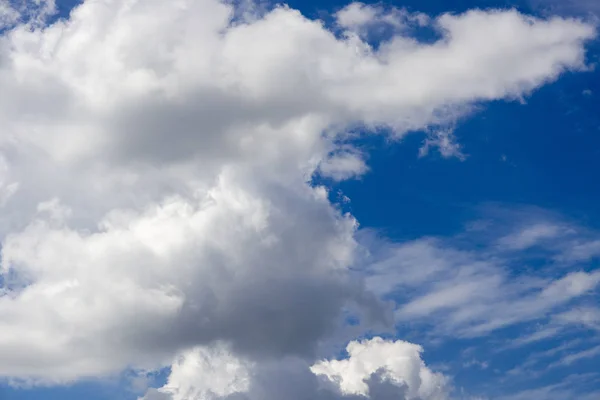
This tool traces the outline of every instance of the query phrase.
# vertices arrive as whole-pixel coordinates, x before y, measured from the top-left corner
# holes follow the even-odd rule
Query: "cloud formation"
[[[470,338],[484,336],[494,331],[519,324],[536,321],[550,324],[529,336],[521,335],[514,343],[524,344],[554,336],[566,326],[583,325],[594,328],[597,321],[597,310],[593,307],[571,308],[575,301],[597,295],[600,284],[600,270],[587,264],[581,265],[574,262],[565,265],[562,253],[569,252],[579,243],[592,243],[596,240],[591,232],[584,232],[582,228],[562,222],[543,220],[518,225],[508,233],[497,238],[489,237],[482,243],[480,238],[486,236],[485,231],[466,232],[455,238],[424,238],[402,243],[379,243],[371,255],[373,261],[366,270],[367,288],[383,297],[392,299],[397,305],[395,316],[400,323],[424,323],[431,337],[457,337]],[[540,253],[527,253],[533,246],[548,246]],[[537,263],[537,268],[527,267],[532,260]],[[493,225],[485,230],[496,231]]]
[[[312,399],[319,400],[358,400],[363,399],[386,400],[398,399],[407,400],[444,400],[449,398],[450,388],[446,377],[427,368],[421,359],[422,349],[417,345],[401,341],[387,341],[379,338],[353,342],[347,346],[348,358],[341,360],[324,360],[310,366],[300,359],[287,358],[276,363],[268,362],[258,364],[236,359],[221,345],[211,348],[197,348],[180,356],[174,364],[166,385],[159,389],[151,389],[142,400],[200,400],[217,399],[240,400]]]
[[[339,35],[283,5],[266,12],[239,12],[231,4],[210,0],[86,0],[67,18],[43,24],[54,3],[45,1],[23,12],[1,2],[0,73],[0,183],[2,272],[0,306],[0,376],[53,384],[118,373],[126,368],[158,368],[169,364],[174,354],[191,354],[172,377],[182,387],[187,363],[206,356],[189,349],[209,349],[211,371],[229,370],[228,358],[258,363],[273,372],[281,367],[265,360],[311,359],[320,341],[332,333],[349,307],[375,321],[384,319],[378,301],[349,270],[356,260],[356,220],[329,203],[327,189],[309,184],[315,171],[341,180],[367,172],[365,161],[348,143],[350,129],[373,134],[381,129],[393,136],[454,123],[480,101],[520,98],[566,71],[585,69],[584,43],[595,36],[594,26],[570,18],[534,19],[510,10],[477,11],[428,19],[397,10],[368,12],[368,6],[359,6],[365,23],[402,19],[427,24],[442,37],[434,43],[422,43],[401,29],[374,49],[355,31],[356,21],[338,16],[340,26],[346,29]],[[362,355],[352,354],[348,364],[320,364],[325,375],[342,377],[357,365],[367,371],[354,379],[373,377],[372,365],[386,370],[368,385],[378,399],[388,398],[389,383],[412,399],[443,398],[423,386],[439,377],[427,374],[414,345],[395,343],[390,349],[404,354],[410,374],[394,379],[403,364],[387,358],[367,367]],[[577,273],[556,284],[574,296],[586,288]],[[425,298],[404,307],[400,314],[415,316],[436,303],[435,298]],[[252,378],[247,387],[251,398],[261,398],[261,380]],[[210,349],[216,343],[225,343],[229,356]],[[227,382],[229,389],[214,393],[224,397],[239,384]],[[245,365],[233,363],[243,380]],[[298,379],[317,379],[309,371]],[[177,392],[182,400],[196,395]],[[344,372],[330,368],[346,365]],[[389,346],[372,341],[368,346]]]

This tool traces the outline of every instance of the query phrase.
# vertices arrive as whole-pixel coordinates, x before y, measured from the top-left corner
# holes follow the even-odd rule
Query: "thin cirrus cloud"
[[[398,330],[404,337],[417,338],[423,343],[448,351],[460,341],[459,347],[472,346],[453,358],[447,368],[460,374],[476,362],[496,372],[489,379],[501,386],[512,385],[512,390],[504,389],[498,393],[482,392],[494,398],[510,399],[531,398],[593,398],[597,393],[589,382],[597,382],[596,377],[588,377],[584,383],[567,378],[562,379],[560,374],[576,371],[580,364],[588,364],[598,357],[600,272],[592,256],[567,262],[562,255],[579,243],[595,243],[599,234],[548,213],[538,213],[537,217],[529,209],[530,218],[524,223],[521,210],[509,211],[491,213],[503,216],[509,220],[490,221],[486,224],[468,224],[468,230],[451,237],[432,237],[396,243],[377,236],[376,232],[363,231],[359,236],[371,251],[366,256],[364,273],[367,287],[392,304]],[[549,379],[561,384],[531,388]]]
[[[583,394],[573,390],[572,387],[584,384],[596,377],[592,374],[572,374],[565,379],[559,382],[543,386],[538,388],[525,390],[517,393],[505,396],[499,397],[500,400],[517,400],[540,399],[556,400],[565,399],[573,399],[592,400],[597,398],[600,392],[595,391]]]
[[[510,348],[554,337],[568,327],[581,326],[593,329],[598,326],[598,309],[584,302],[576,307],[572,306],[591,297],[597,299],[600,273],[593,262],[593,254],[566,263],[568,253],[582,243],[595,243],[599,234],[557,219],[532,220],[525,224],[517,220],[514,227],[498,229],[498,224],[465,232],[454,238],[424,238],[401,243],[383,241],[375,246],[376,250],[369,255],[371,261],[366,270],[366,282],[369,289],[394,302],[397,322],[424,323],[431,337],[478,337],[515,325],[534,322],[546,324],[543,329],[511,339]],[[498,238],[483,231],[507,231]],[[519,217],[521,212],[505,213],[506,216]],[[371,247],[380,240],[370,238]],[[533,261],[537,262],[537,267],[527,267]],[[532,247],[540,247],[543,251],[533,251]]]
[[[49,22],[55,3],[42,0],[35,8],[17,9],[1,1],[0,76],[0,174],[2,274],[0,305],[0,375],[13,381],[52,385],[117,374],[126,369],[153,370],[173,365],[167,387],[148,391],[146,399],[279,398],[304,379],[311,384],[296,386],[327,399],[356,396],[377,398],[447,399],[446,378],[431,371],[421,359],[419,346],[399,341],[354,342],[347,360],[335,361],[331,353],[319,363],[315,355],[320,343],[335,333],[349,308],[375,323],[384,323],[384,306],[375,298],[379,290],[350,271],[359,259],[358,221],[331,204],[326,188],[309,184],[312,175],[320,172],[339,180],[362,175],[368,168],[364,157],[346,141],[348,130],[359,127],[363,135],[384,131],[394,139],[415,130],[448,128],[480,101],[520,98],[567,71],[585,70],[585,43],[596,36],[593,24],[564,18],[536,19],[511,10],[474,11],[431,18],[401,10],[383,10],[353,5],[337,16],[341,36],[285,5],[264,12],[250,8],[241,13],[233,5],[213,0],[167,2],[162,0],[126,1],[85,0],[67,18]],[[547,283],[532,279],[525,288],[511,284],[496,263],[476,260],[459,250],[440,249],[434,242],[418,241],[398,249],[421,257],[416,245],[434,260],[438,251],[466,260],[462,281],[442,263],[408,277],[423,293],[398,308],[396,317],[413,319],[448,306],[453,311],[440,328],[461,334],[483,332],[555,308],[596,288],[597,272],[573,272]],[[375,50],[363,36],[371,23],[420,24],[439,31],[440,40],[422,44],[402,28]],[[498,314],[494,320],[482,320],[483,310],[461,307],[474,298],[519,308],[519,313]],[[465,290],[422,283],[429,273],[439,273]],[[204,389],[198,377],[207,364],[215,375],[212,386]],[[355,390],[334,387],[338,379],[364,382]],[[361,366],[366,373],[357,377],[351,366]]]

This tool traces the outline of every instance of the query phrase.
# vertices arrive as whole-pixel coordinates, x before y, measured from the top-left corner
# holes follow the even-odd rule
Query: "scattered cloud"
[[[382,245],[379,255],[371,255],[378,260],[368,267],[367,285],[371,290],[397,303],[396,317],[399,322],[415,324],[417,320],[427,325],[431,336],[476,337],[514,325],[534,321],[551,323],[546,328],[516,339],[512,345],[522,345],[554,336],[566,326],[574,324],[594,326],[596,318],[596,310],[592,308],[570,308],[577,299],[597,298],[597,289],[600,282],[600,272],[592,266],[585,270],[574,268],[565,271],[565,264],[555,265],[552,253],[541,255],[545,263],[536,269],[526,268],[530,258],[528,248],[547,239],[557,239],[567,244],[579,240],[574,233],[584,229],[545,222],[533,222],[497,239],[488,236],[487,242],[481,243],[482,230],[461,233],[459,241],[439,238],[420,239],[402,243]],[[486,230],[492,229],[493,225],[480,228]]]
[[[427,156],[432,148],[437,148],[440,154],[444,158],[450,158],[455,157],[462,161],[466,160],[466,155],[462,152],[461,147],[456,141],[456,137],[451,130],[437,130],[428,134],[427,138],[424,140],[423,144],[419,150],[419,157]]]
[[[600,345],[594,347],[574,353],[570,353],[562,357],[562,358],[559,362],[550,364],[549,366],[550,368],[560,366],[570,365],[578,361],[589,358],[596,357],[600,355]]]
[[[567,377],[560,382],[525,390],[514,392],[512,394],[499,397],[500,400],[523,400],[538,399],[557,400],[574,399],[593,400],[597,398],[600,392],[593,390],[577,390],[576,387],[583,387],[588,386],[584,383],[598,379],[596,374],[574,374]]]
[[[594,0],[530,0],[530,4],[531,4],[538,9],[550,13],[555,14],[560,13],[568,15],[589,16],[589,15],[596,16],[600,15],[600,4]]]

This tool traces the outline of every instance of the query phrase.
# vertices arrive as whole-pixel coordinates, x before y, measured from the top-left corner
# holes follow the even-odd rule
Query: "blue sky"
[[[354,128],[355,134],[343,143],[366,162],[366,169],[347,180],[315,171],[311,187],[324,186],[333,208],[352,215],[360,226],[353,235],[362,252],[352,267],[369,292],[384,301],[393,322],[384,329],[376,324],[358,332],[360,337],[380,336],[422,345],[425,365],[449,378],[453,389],[447,397],[421,397],[417,399],[518,399],[539,400],[600,399],[600,377],[597,366],[600,359],[600,187],[597,183],[600,164],[600,72],[594,68],[600,56],[600,43],[596,38],[585,42],[587,70],[568,69],[555,80],[524,91],[520,100],[504,96],[492,100],[476,99],[469,103],[469,110],[441,126],[427,123],[425,129],[394,135],[394,127]],[[34,368],[30,375],[27,362],[36,364],[36,356],[26,358],[22,366],[0,369],[6,378],[0,389],[0,400],[77,399],[139,399],[148,388],[164,386],[170,371],[164,362],[177,353],[167,345],[152,360],[137,356],[97,368],[65,381]],[[396,7],[434,17],[447,12],[459,14],[472,9],[512,8],[541,18],[577,16],[594,25],[600,10],[595,2],[582,0],[490,1],[437,1],[424,0],[375,4],[387,10]],[[108,196],[101,207],[92,202],[79,218],[78,206],[88,200],[85,194],[73,195],[73,222],[53,229],[79,229],[102,219],[95,216],[124,203],[133,209],[169,185],[162,182],[155,187],[140,179],[140,190],[125,202]],[[348,2],[289,1],[289,6],[311,19],[330,19]],[[290,194],[261,181],[247,189],[251,194],[263,190],[277,202],[289,202],[291,209],[305,205]],[[3,238],[20,231],[20,210],[13,209],[9,223],[2,222]],[[34,256],[6,256],[8,261],[33,265],[50,253],[41,251]],[[38,209],[49,212],[58,221],[67,211],[55,202]],[[57,0],[58,16],[66,20],[75,2]],[[432,40],[427,26],[414,34],[417,40]],[[40,340],[62,342],[62,335],[54,339],[46,335],[62,331],[40,331]],[[74,239],[62,248],[57,238],[53,245],[64,251],[82,244]],[[68,351],[85,353],[85,346],[75,339]],[[210,170],[211,156],[203,156],[198,168]],[[60,356],[47,367],[62,370]],[[106,163],[121,163],[115,150]],[[31,266],[24,270],[35,279],[38,268]],[[121,247],[107,263],[117,265]],[[152,165],[159,172],[168,161],[161,160]],[[183,395],[172,400],[210,399]],[[51,105],[32,104],[32,116],[38,106],[53,110]],[[56,268],[68,270],[68,260],[64,265],[55,261]],[[376,47],[380,39],[375,33],[370,39]],[[33,173],[18,176],[44,180]],[[78,252],[64,258],[78,261]],[[2,281],[7,283],[9,274],[3,269]],[[17,244],[25,249],[29,242],[24,239]],[[68,171],[76,170],[80,164],[69,164]],[[147,148],[154,146],[162,139],[158,136]],[[185,265],[187,257],[172,261]],[[134,257],[144,258],[146,253],[132,253]],[[145,109],[141,100],[140,112],[153,113]],[[234,230],[222,234],[237,237]],[[210,148],[212,141],[198,144]],[[349,335],[340,327],[340,336]],[[102,64],[102,58],[89,60]]]

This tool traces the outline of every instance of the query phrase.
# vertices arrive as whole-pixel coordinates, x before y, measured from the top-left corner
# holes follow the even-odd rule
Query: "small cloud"
[[[564,228],[557,225],[546,223],[541,223],[529,226],[528,226],[501,238],[497,241],[499,246],[510,250],[523,250],[534,246],[544,241],[564,235],[566,233]]]
[[[349,204],[351,203],[351,199],[347,196],[340,190],[337,192],[339,202],[343,204]]]
[[[321,175],[339,181],[345,180],[362,176],[368,171],[368,167],[363,159],[363,155],[355,151],[341,151],[331,155],[320,164],[319,169]]]
[[[394,7],[388,8],[380,6],[357,2],[353,2],[342,9],[335,14],[338,25],[348,31],[356,33],[363,36],[375,27],[388,26],[397,30],[403,30],[413,26],[425,26],[430,23],[430,19],[426,14],[420,13],[412,13],[404,9],[399,9]]]
[[[474,359],[472,359],[468,361],[463,363],[463,367],[466,368],[478,368],[483,370],[488,369],[489,365],[489,363],[485,361],[481,361]]]
[[[462,161],[466,160],[466,156],[462,151],[462,146],[456,142],[456,138],[452,130],[448,129],[438,130],[430,132],[419,150],[419,157],[421,158],[427,156],[431,148],[437,148],[440,154],[444,158],[450,158],[455,157]]]

